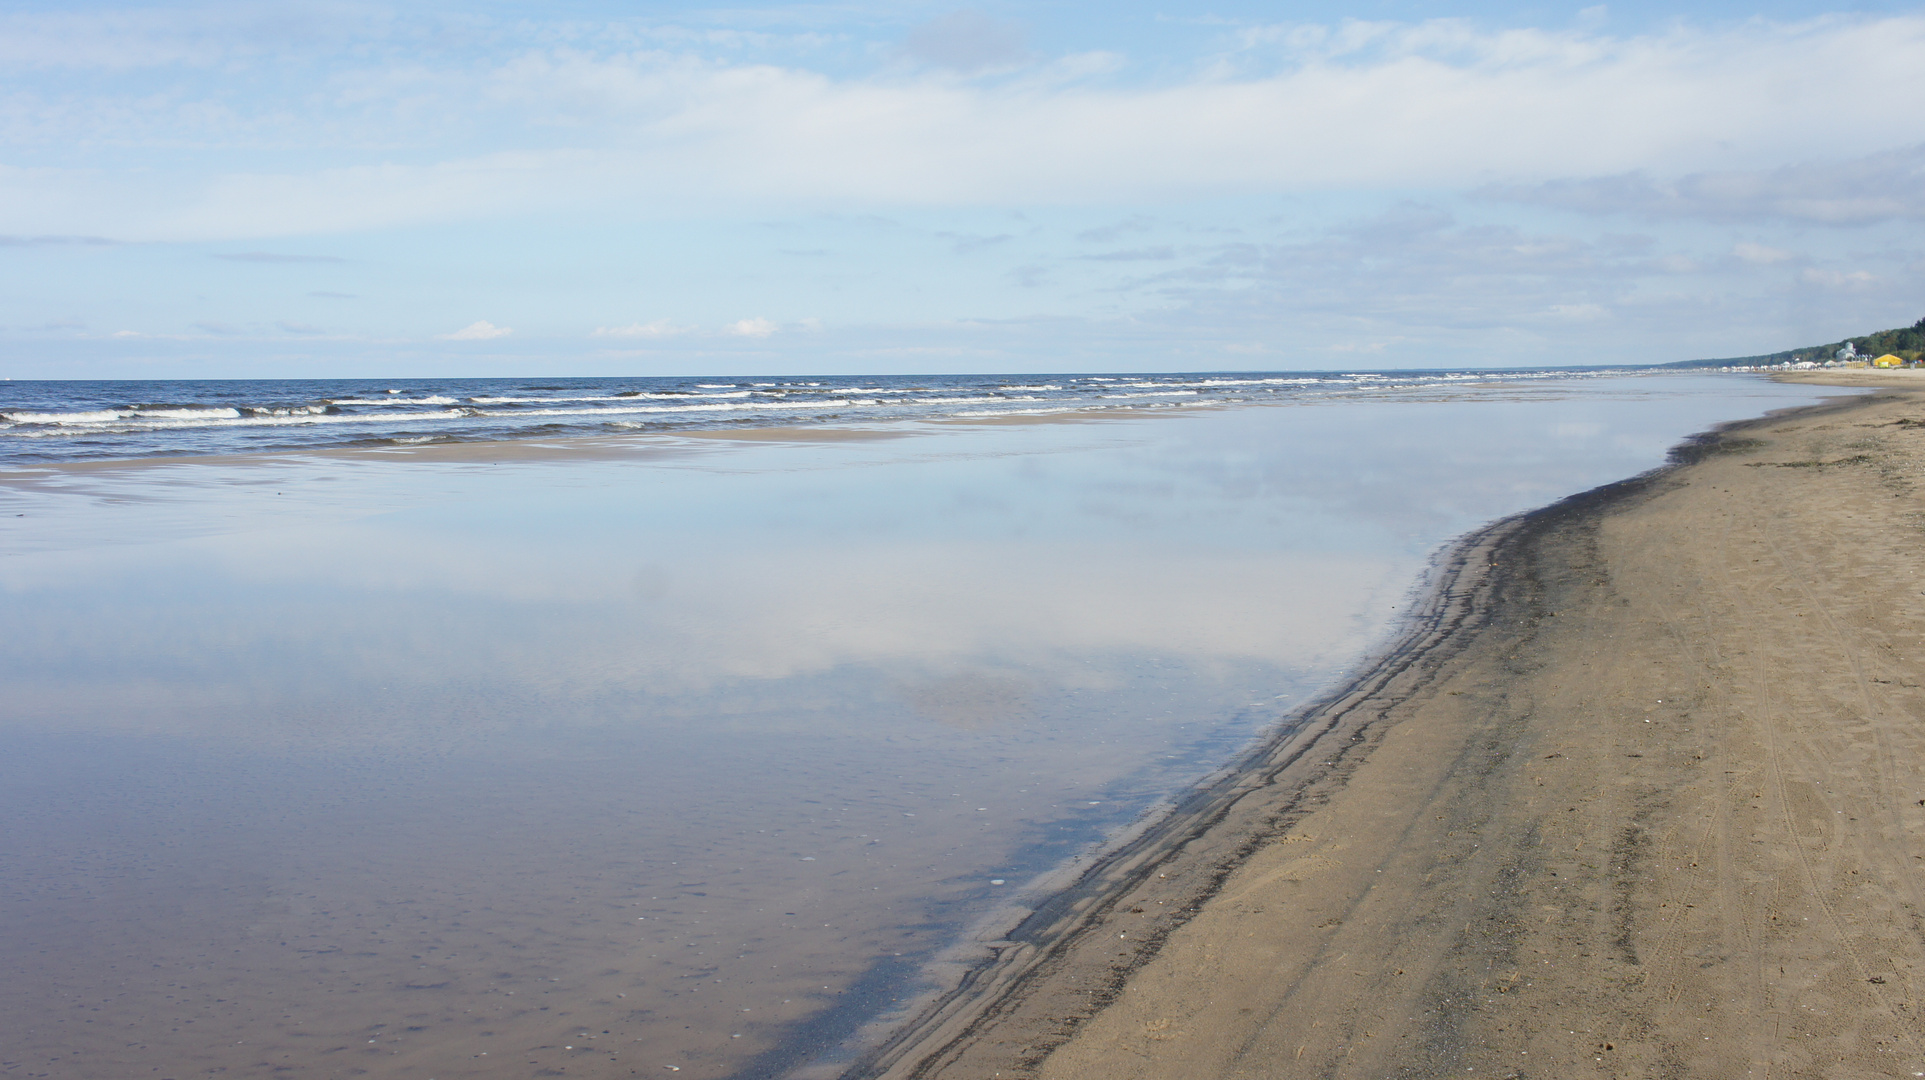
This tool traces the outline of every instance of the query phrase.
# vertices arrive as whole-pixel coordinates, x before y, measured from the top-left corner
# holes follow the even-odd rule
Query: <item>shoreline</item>
[[[1526,1043],[1543,1031],[1596,1014],[1611,983],[1650,975],[1589,963],[1595,986],[1523,975],[1522,943],[1559,919],[1525,911],[1524,898],[1550,899],[1567,924],[1603,920],[1617,965],[1638,968],[1636,916],[1655,885],[1587,880],[1637,875],[1649,850],[1668,784],[1640,785],[1639,803],[1577,818],[1607,840],[1604,861],[1557,878],[1542,835],[1566,824],[1547,817],[1544,776],[1579,753],[1526,754],[1524,748],[1588,731],[1582,703],[1555,731],[1527,703],[1558,694],[1642,646],[1570,632],[1618,601],[1612,583],[1627,574],[1602,536],[1606,523],[1688,495],[1706,462],[1766,486],[1810,460],[1730,462],[1853,418],[1909,409],[1910,397],[1876,392],[1722,425],[1675,448],[1670,465],[1487,526],[1447,548],[1421,615],[1356,678],[1293,715],[1278,733],[1137,837],[1104,854],[1075,885],[991,946],[996,956],[849,1070],[843,1077],[1394,1075],[1493,1070],[1498,1075],[1570,1075],[1555,1068],[1640,1065],[1680,1075],[1742,1075],[1701,1067],[1657,1025],[1626,1020],[1617,1034],[1567,1054]],[[1565,780],[1580,792],[1618,784],[1625,761],[1641,769],[1649,748],[1617,760],[1596,747],[1582,755],[1594,772]],[[1904,377],[1834,382],[1883,388],[1918,386]],[[1384,799],[1414,799],[1432,811],[1425,821]],[[1224,940],[1246,938],[1251,956],[1225,953]]]
[[[1044,902],[1024,911],[1003,936],[968,943],[990,954],[880,1043],[843,1070],[826,1074],[849,1079],[921,1076],[1021,1005],[1035,981],[1056,975],[1065,958],[1128,898],[1133,900],[1157,874],[1154,900],[1176,916],[1208,901],[1260,840],[1276,813],[1287,813],[1318,783],[1341,782],[1342,737],[1370,722],[1366,713],[1389,688],[1424,681],[1427,667],[1462,640],[1480,615],[1482,577],[1494,552],[1521,526],[1527,513],[1493,522],[1452,543],[1438,555],[1428,576],[1412,592],[1418,604],[1390,645],[1358,665],[1358,673],[1293,710],[1273,733],[1091,857],[1078,862],[1062,887],[1044,891]],[[1152,956],[1183,919],[1173,917],[1137,939],[1125,963],[1101,963],[1111,991]],[[1276,787],[1290,790],[1283,808],[1244,806],[1247,798]],[[1336,760],[1310,761],[1308,755],[1336,740]]]

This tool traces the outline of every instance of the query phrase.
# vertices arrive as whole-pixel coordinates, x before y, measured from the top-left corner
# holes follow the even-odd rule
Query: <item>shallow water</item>
[[[1683,434],[1827,393],[1737,377],[1666,376],[1486,385],[1381,398],[1026,423],[913,422],[715,439],[656,435],[528,453],[343,453],[26,471],[0,489],[0,578],[10,631],[0,643],[0,844],[7,918],[0,936],[0,1060],[21,1075],[90,1078],[268,1072],[441,1078],[519,1075],[772,1075],[829,1053],[861,1022],[916,991],[919,967],[1026,883],[1221,762],[1379,639],[1437,545],[1479,523],[1654,466]]]

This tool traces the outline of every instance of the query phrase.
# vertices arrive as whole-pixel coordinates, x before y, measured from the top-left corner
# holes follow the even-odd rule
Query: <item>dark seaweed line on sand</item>
[[[1272,836],[1278,823],[1298,816],[1307,790],[1326,778],[1340,782],[1353,766],[1347,751],[1374,741],[1365,734],[1400,704],[1420,698],[1449,660],[1465,650],[1515,601],[1510,572],[1529,573],[1529,555],[1552,532],[1589,522],[1652,490],[1671,472],[1710,455],[1755,444],[1739,434],[1793,412],[1805,415],[1857,407],[1866,399],[1849,398],[1724,425],[1690,437],[1672,450],[1667,465],[1482,527],[1453,542],[1433,564],[1428,585],[1398,638],[1350,679],[1294,710],[1266,738],[1222,773],[1189,792],[1161,819],[1098,857],[1076,881],[1041,904],[1002,941],[988,943],[993,954],[843,1072],[840,1080],[925,1076],[1010,1012],[1076,948],[1122,899],[1200,838],[1220,827],[1244,799],[1261,791],[1276,801],[1213,864],[1201,885],[1186,897],[1172,920],[1139,945],[1131,961],[1113,969],[1108,985],[1097,990],[1090,1007],[1098,1010],[1118,993],[1128,975],[1154,957],[1165,939],[1218,891],[1236,868]],[[1036,1048],[1032,1062],[1069,1038],[1074,1023],[1065,1023],[1051,1045]],[[1329,758],[1295,770],[1284,790],[1273,790],[1316,750]]]

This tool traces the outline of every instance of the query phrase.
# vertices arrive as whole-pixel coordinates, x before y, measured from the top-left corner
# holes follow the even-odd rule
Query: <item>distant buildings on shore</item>
[[[1890,329],[1844,340],[1834,345],[1813,346],[1762,356],[1736,358],[1728,362],[1712,360],[1671,365],[1681,367],[1714,367],[1718,370],[1745,372],[1818,369],[1843,367],[1908,368],[1925,366],[1925,317],[1911,326]]]
[[[1840,350],[1838,356],[1829,360],[1818,361],[1810,360],[1784,361],[1773,364],[1739,365],[1724,365],[1715,370],[1730,372],[1757,372],[1846,368],[1867,369],[1873,368],[1888,369],[1925,367],[1925,361],[1909,361],[1888,353],[1870,360],[1854,354],[1849,358],[1845,357],[1846,350]]]

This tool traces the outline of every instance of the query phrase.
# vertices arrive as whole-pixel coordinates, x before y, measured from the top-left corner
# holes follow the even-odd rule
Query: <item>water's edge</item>
[[[1474,604],[1490,552],[1522,524],[1524,514],[1490,524],[1454,542],[1441,552],[1415,591],[1420,599],[1389,646],[1358,665],[1357,673],[1292,710],[1248,750],[1172,802],[1152,812],[1106,846],[1051,875],[1059,887],[1041,890],[1036,905],[1003,922],[1008,932],[991,938],[983,925],[959,950],[973,945],[988,955],[925,1001],[914,1016],[864,1050],[838,1072],[805,1070],[796,1077],[836,1076],[849,1080],[889,1076],[942,1053],[994,1019],[1003,1003],[1020,993],[1103,917],[1120,898],[1162,867],[1171,856],[1220,825],[1235,805],[1251,793],[1277,785],[1280,775],[1320,746],[1393,678],[1448,648],[1480,613]],[[1192,901],[1198,904],[1216,892],[1240,858],[1225,866]]]

